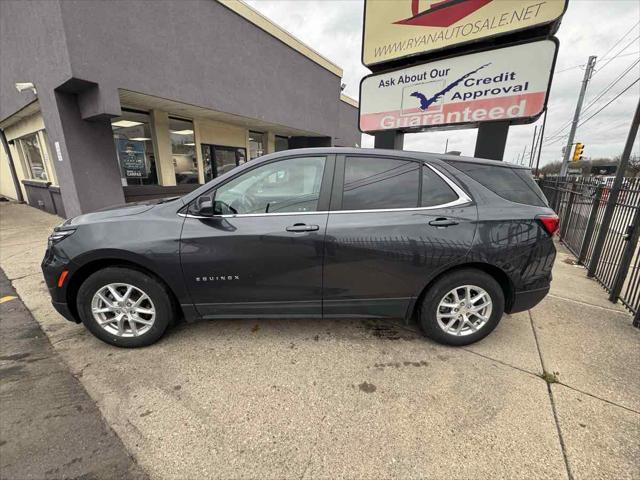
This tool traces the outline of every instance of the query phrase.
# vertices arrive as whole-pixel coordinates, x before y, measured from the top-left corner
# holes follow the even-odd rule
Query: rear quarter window
[[[513,202],[537,206],[548,206],[545,196],[533,179],[529,170],[525,169],[496,166],[477,163],[465,162],[450,162],[449,164],[464,173],[501,197]]]

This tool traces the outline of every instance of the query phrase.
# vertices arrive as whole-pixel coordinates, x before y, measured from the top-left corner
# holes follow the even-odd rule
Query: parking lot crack
[[[319,420],[318,430],[314,442],[310,449],[309,456],[304,468],[300,476],[300,480],[303,480],[309,468],[314,455],[315,450],[319,442],[320,436],[322,431],[322,427],[327,415],[326,414]]]
[[[613,308],[605,307],[582,301],[550,293],[548,297],[575,303],[585,306],[599,309],[624,315],[629,315],[626,311]]]
[[[502,365],[519,371],[524,373],[535,377],[539,377],[538,373],[533,372],[502,361],[494,358],[474,351],[467,348],[461,347],[460,350],[470,353],[491,361],[498,363]]]
[[[574,479],[569,462],[565,443],[560,425],[556,406],[551,385],[548,381],[546,385],[549,397],[560,446],[566,469],[569,480],[573,480]],[[544,372],[547,372],[544,359],[540,347],[539,341],[531,313],[530,309],[528,313],[533,334],[536,346],[540,359],[541,364]]]
[[[627,411],[635,414],[640,415],[640,411],[633,409],[598,396],[580,389],[574,387],[560,381],[555,382],[555,383],[571,390],[582,394],[603,402],[616,407],[621,408]]]

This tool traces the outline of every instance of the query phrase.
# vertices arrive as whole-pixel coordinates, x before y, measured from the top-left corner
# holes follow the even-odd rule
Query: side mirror
[[[214,211],[214,203],[210,197],[199,197],[196,201],[194,205],[194,214],[201,216],[213,216],[215,212]]]
[[[214,200],[210,197],[202,196],[204,197],[199,197],[193,205],[193,214],[199,216],[231,215],[237,213],[237,211],[224,202],[218,200]]]
[[[238,212],[237,211],[224,202],[216,200],[214,200],[213,203],[213,207],[214,215],[230,215],[235,214]]]

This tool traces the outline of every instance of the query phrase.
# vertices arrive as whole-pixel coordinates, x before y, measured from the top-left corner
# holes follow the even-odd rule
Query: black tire
[[[154,278],[142,272],[133,269],[122,267],[110,267],[98,271],[89,276],[80,286],[77,297],[77,308],[83,323],[92,334],[104,342],[120,347],[131,348],[147,346],[152,344],[159,340],[175,317],[175,313],[169,293],[163,284]],[[109,332],[99,325],[91,312],[91,303],[94,296],[101,288],[114,283],[125,283],[133,286],[144,292],[151,300],[155,309],[155,318],[150,329],[138,336],[130,337],[119,336]]]
[[[419,314],[420,326],[427,337],[439,343],[457,346],[469,345],[482,339],[494,330],[498,324],[504,312],[504,293],[501,287],[493,277],[482,271],[474,269],[464,269],[445,274],[434,283],[426,293],[422,302]],[[465,285],[470,285],[482,288],[490,297],[492,304],[492,310],[488,321],[476,331],[463,336],[458,336],[447,332],[438,324],[437,315],[439,305],[446,295],[454,289]]]

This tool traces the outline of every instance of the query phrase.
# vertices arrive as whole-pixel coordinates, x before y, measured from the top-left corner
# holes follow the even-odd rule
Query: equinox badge
[[[221,275],[217,276],[209,276],[195,277],[195,281],[198,282],[225,281],[229,281],[238,280],[241,278],[237,275]]]

